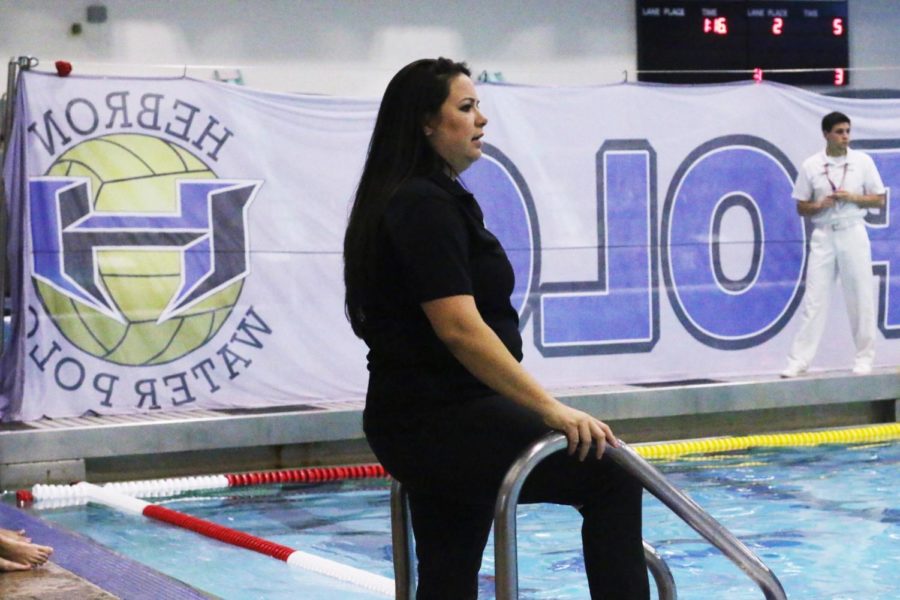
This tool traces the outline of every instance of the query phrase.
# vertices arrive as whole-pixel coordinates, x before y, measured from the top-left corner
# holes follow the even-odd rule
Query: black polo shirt
[[[472,295],[482,317],[518,361],[522,358],[518,316],[509,299],[515,285],[513,270],[499,240],[484,227],[482,212],[474,197],[456,181],[439,172],[429,177],[418,177],[405,182],[391,199],[379,229],[377,245],[377,283],[364,304],[365,320],[363,336],[370,349],[368,356],[370,375],[365,414],[365,428],[368,433],[414,424],[416,417],[469,398],[493,394],[492,390],[471,375],[437,337],[420,305],[426,301],[457,295]]]

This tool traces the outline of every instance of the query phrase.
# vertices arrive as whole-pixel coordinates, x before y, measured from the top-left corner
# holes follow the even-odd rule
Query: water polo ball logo
[[[206,344],[222,326],[237,301],[249,269],[247,227],[248,209],[261,183],[257,181],[220,179],[201,159],[173,143],[147,135],[117,134],[86,140],[62,154],[43,176],[29,181],[29,203],[35,285],[43,306],[66,339],[86,353],[113,363],[132,366],[163,364],[179,358]]]

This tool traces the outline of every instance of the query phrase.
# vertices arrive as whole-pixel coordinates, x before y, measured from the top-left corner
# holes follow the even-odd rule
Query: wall
[[[636,62],[635,13],[633,0],[461,0],[457,1],[341,0],[156,0],[143,2],[129,0],[0,0],[0,58],[33,54],[41,59],[41,69],[50,69],[57,58],[72,61],[77,73],[179,76],[184,73],[201,78],[213,77],[213,69],[195,65],[219,66],[220,76],[235,77],[239,66],[245,85],[264,89],[378,97],[390,76],[402,65],[421,56],[445,55],[467,60],[475,72],[501,72],[507,81],[540,85],[601,84],[620,82],[627,71],[633,81]],[[900,41],[894,33],[900,25],[896,0],[850,0],[851,60],[854,87],[900,88],[900,68],[879,69],[900,63]],[[94,2],[106,5],[109,19],[103,24],[86,23],[86,7]],[[73,22],[81,22],[84,30],[77,37],[68,31]]]
[[[74,63],[76,72],[109,72],[133,74],[182,74],[184,65],[221,65],[220,75],[235,74],[231,66],[239,65],[245,84],[265,89],[377,97],[392,74],[402,65],[419,57],[441,55],[467,60],[474,71],[502,71],[508,81],[534,83],[574,84],[619,81],[635,64],[634,9],[631,0],[573,0],[505,2],[490,0],[403,2],[392,0],[297,0],[225,1],[200,0],[140,2],[124,0],[107,0],[108,21],[102,25],[85,23],[87,1],[43,0],[24,2],[0,0],[0,56],[35,55],[42,59],[42,67],[52,69],[52,61],[62,57]],[[70,35],[69,26],[78,20],[84,27],[81,36]],[[210,77],[210,69],[188,69],[189,75]],[[161,64],[178,65],[174,68],[149,68]],[[129,63],[103,66],[95,63]]]

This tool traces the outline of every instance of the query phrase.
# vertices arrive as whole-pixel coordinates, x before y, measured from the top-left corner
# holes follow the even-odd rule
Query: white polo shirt
[[[831,194],[835,191],[842,189],[854,194],[884,194],[886,190],[872,158],[868,154],[848,148],[846,156],[834,157],[827,155],[824,150],[806,159],[802,165],[791,196],[798,201],[813,201]],[[834,206],[819,212],[811,217],[813,223],[819,225],[843,220],[860,219],[865,217],[868,210],[850,202],[840,202]]]

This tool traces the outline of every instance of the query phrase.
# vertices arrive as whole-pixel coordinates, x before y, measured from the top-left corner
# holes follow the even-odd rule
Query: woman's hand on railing
[[[583,461],[587,456],[593,443],[596,443],[596,457],[601,459],[607,444],[617,447],[617,442],[612,430],[606,423],[582,411],[567,406],[557,401],[553,406],[545,410],[543,416],[544,423],[553,429],[561,432],[566,436],[568,443],[567,450],[569,455],[577,454],[578,460]]]

